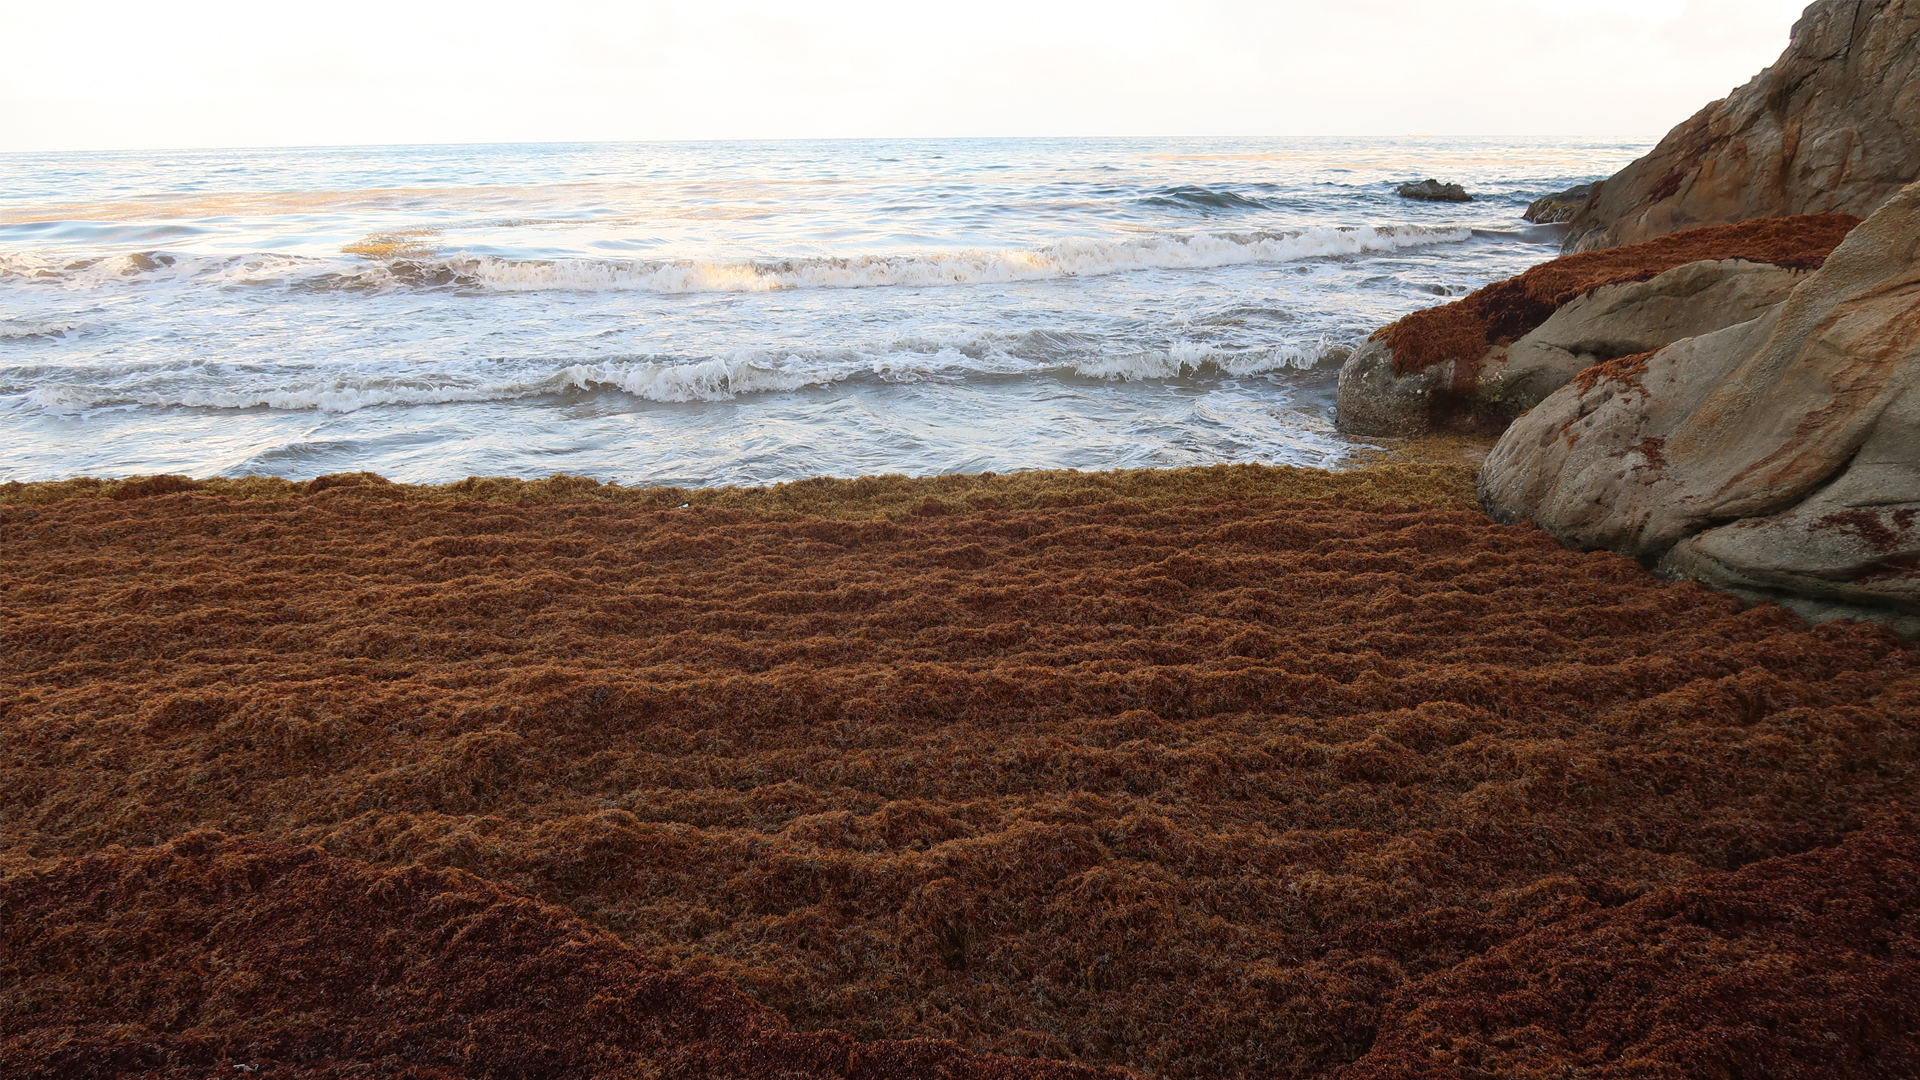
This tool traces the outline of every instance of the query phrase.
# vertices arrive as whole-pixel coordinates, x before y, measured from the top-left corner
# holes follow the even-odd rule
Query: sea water
[[[1647,147],[1633,141],[1402,138],[969,140],[444,146],[0,155],[0,480],[147,474],[308,476],[364,469],[409,482],[569,473],[632,484],[759,484],[808,476],[1110,468],[1244,462],[1338,465],[1355,447],[1330,422],[1337,363],[1378,326],[1553,257],[1559,235],[1520,219],[1529,199],[1613,172]],[[1430,176],[1465,184],[1472,203],[1421,203],[1397,197],[1396,185]]]

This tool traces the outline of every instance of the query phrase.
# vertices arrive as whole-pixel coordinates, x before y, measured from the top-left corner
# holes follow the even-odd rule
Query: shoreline
[[[816,514],[835,517],[903,517],[977,509],[1016,511],[1133,499],[1161,500],[1234,492],[1247,497],[1309,497],[1365,491],[1384,501],[1436,500],[1436,507],[1474,506],[1468,474],[1466,504],[1459,493],[1460,471],[1476,469],[1496,440],[1471,435],[1436,435],[1410,439],[1382,438],[1378,448],[1362,449],[1345,468],[1249,464],[1103,470],[1039,469],[1008,473],[946,474],[925,477],[885,474],[847,478],[822,476],[755,487],[630,486],[562,474],[531,480],[506,477],[475,477],[443,484],[399,484],[369,472],[330,474],[303,481],[267,476],[195,478],[171,474],[0,483],[0,506],[36,506],[74,499],[125,501],[179,494],[211,496],[243,502],[324,496],[410,503],[489,502],[511,504],[580,502],[661,509],[713,507],[772,514]],[[1360,487],[1340,477],[1366,476]]]

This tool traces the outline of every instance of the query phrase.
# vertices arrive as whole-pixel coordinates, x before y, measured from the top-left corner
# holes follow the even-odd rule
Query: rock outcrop
[[[1446,305],[1414,313],[1378,332],[1342,366],[1336,412],[1342,429],[1363,435],[1408,435],[1437,430],[1495,435],[1586,367],[1747,321],[1783,299],[1797,280],[1816,267],[1858,221],[1843,215],[1815,215],[1697,230],[1626,248],[1561,257]]]
[[[1442,183],[1432,178],[1429,178],[1417,183],[1401,184],[1396,191],[1400,197],[1425,201],[1462,202],[1472,201],[1472,196],[1458,183]]]
[[[1794,27],[1790,44],[1777,62],[1723,100],[1711,103],[1668,134],[1651,152],[1599,185],[1590,202],[1571,218],[1565,251],[1587,251],[1635,243],[1689,228],[1760,218],[1826,212],[1865,216],[1920,174],[1920,0],[1817,0]]]
[[[1479,381],[1482,396],[1524,412],[1588,367],[1757,318],[1785,299],[1806,272],[1740,259],[1689,262],[1645,281],[1605,286],[1561,306],[1546,322],[1508,347],[1496,347],[1483,359]]]
[[[1575,187],[1535,199],[1522,216],[1524,220],[1538,224],[1549,224],[1571,221],[1589,202],[1593,185],[1583,184]]]
[[[1613,549],[1727,590],[1783,601],[1809,618],[1870,614],[1910,634],[1920,631],[1920,183],[1889,200],[1781,303],[1759,319],[1588,369],[1514,424],[1491,453],[1481,475],[1480,494],[1490,513],[1504,521],[1530,519],[1572,547]]]

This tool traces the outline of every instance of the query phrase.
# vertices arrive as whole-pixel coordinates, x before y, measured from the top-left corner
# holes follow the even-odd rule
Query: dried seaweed
[[[1341,1080],[1406,1080],[1485,1076],[1524,1078],[1575,1075],[1601,1080],[1674,1080],[1726,1076],[1790,1076],[1812,1080],[1885,1080],[1920,1075],[1920,1046],[1911,1029],[1920,1004],[1920,840],[1910,819],[1855,834],[1836,848],[1760,863],[1743,870],[1673,885],[1611,910],[1586,900],[1587,910],[1528,934],[1409,989],[1403,1014],[1391,1018],[1375,1048]]]
[[[388,498],[371,481],[257,498],[202,487],[130,499],[16,500],[0,507],[0,813],[5,867],[39,881],[112,847],[164,844],[195,830],[220,829],[226,843],[315,844],[339,858],[409,875],[457,868],[607,930],[654,972],[718,977],[804,1031],[863,1040],[949,1039],[968,1052],[1125,1066],[1169,1077],[1313,1077],[1366,1060],[1386,1016],[1410,1016],[1425,982],[1553,922],[1835,842],[1914,796],[1920,652],[1873,625],[1808,627],[1605,554],[1573,552],[1471,509],[1471,470],[1459,465],[1395,463],[1345,474],[1241,467],[1167,473],[854,481],[715,495],[681,510],[625,497]],[[8,1000],[10,1072],[49,1067],[64,1030],[30,1004],[120,977],[163,998],[164,977],[132,951]],[[393,1045],[381,1013],[337,1025],[351,1048]],[[194,1021],[217,1043],[263,1023],[246,1009]],[[145,855],[101,853],[98,874],[129,874]],[[386,985],[375,958],[345,960],[369,985]],[[324,934],[286,964],[325,962]]]
[[[1339,495],[1399,503],[1439,501],[1448,506],[1476,505],[1462,492],[1461,457],[1444,438],[1409,447],[1378,467],[1349,473],[1245,464],[1162,470],[1146,469],[1093,472],[1050,470],[911,478],[897,474],[848,478],[819,477],[761,488],[628,487],[564,473],[536,481],[477,477],[440,485],[399,484],[372,473],[329,474],[303,482],[263,476],[198,479],[174,475],[0,483],[0,505],[44,505],[70,499],[132,500],[188,492],[244,501],[294,499],[312,495],[396,502],[543,504],[588,502],[663,509],[722,508],[758,514],[905,520],[935,514],[993,510],[1013,511],[1090,505],[1120,500],[1155,503],[1198,497],[1309,498]]]
[[[946,1042],[857,1043],[841,1034],[793,1034],[775,1015],[719,979],[660,972],[610,935],[558,910],[456,871],[377,870],[307,848],[198,832],[158,849],[134,853],[114,849],[0,882],[0,972],[11,1003],[31,1003],[0,1014],[0,1066],[11,1079],[134,1076],[201,1080],[208,1075],[319,1078],[362,1076],[509,1078],[576,1076],[786,1077],[790,1080],[870,1080],[931,1076],[963,1080],[1119,1080],[1119,1074],[1062,1063],[980,1058]]]

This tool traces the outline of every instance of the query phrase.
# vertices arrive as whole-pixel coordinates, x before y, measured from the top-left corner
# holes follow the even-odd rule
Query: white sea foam
[[[130,406],[233,410],[262,409],[343,414],[374,407],[517,400],[537,396],[613,390],[644,400],[667,403],[731,400],[745,395],[790,392],[852,380],[889,383],[1067,375],[1114,381],[1167,380],[1199,375],[1210,370],[1234,376],[1313,367],[1334,347],[1326,344],[1231,351],[1200,343],[1175,343],[1170,349],[1043,358],[1023,357],[1007,350],[1010,341],[963,335],[947,342],[916,341],[920,348],[772,353],[743,352],[706,358],[630,357],[589,362],[520,365],[510,375],[452,368],[435,375],[400,378],[372,373],[292,380],[273,386],[262,371],[209,379],[197,371],[137,363],[100,373],[106,386],[22,379],[23,386],[0,385],[0,394],[15,393],[26,407],[59,415]]]
[[[0,321],[0,340],[21,340],[42,337],[60,336],[80,328],[85,324],[78,320],[48,320],[8,319]]]
[[[1326,464],[1346,443],[1326,426],[1336,358],[1379,325],[1549,258],[1558,243],[1515,223],[1530,198],[1615,170],[1646,148],[1556,145],[1549,154],[1506,143],[1276,144],[1269,140],[1061,141],[416,148],[223,152],[217,169],[197,152],[21,159],[0,218],[0,480],[133,472],[270,472],[288,477],[366,468],[406,480],[577,472],[630,482],[759,483],[820,474],[1158,466],[1244,460]],[[1470,204],[1408,204],[1392,193],[1414,168],[1444,168],[1483,197]]]
[[[824,385],[847,378],[854,372],[843,365],[786,365],[736,358],[712,358],[701,361],[681,364],[648,362],[613,364],[571,365],[560,373],[566,384],[581,390],[612,388],[643,399],[662,402],[723,401],[744,393],[792,391],[813,385]]]
[[[38,387],[24,395],[25,405],[52,413],[67,414],[137,405],[163,408],[266,409],[344,413],[381,405],[409,405],[502,400],[521,395],[500,392],[505,389],[451,386],[406,388],[342,385],[306,385],[277,390],[185,391],[170,393],[103,391],[73,386]]]
[[[342,270],[347,261],[269,253],[238,255],[180,254],[164,252],[137,252],[64,259],[43,251],[0,252],[0,279],[79,290],[185,282],[214,286],[287,284]]]
[[[1399,227],[1317,228],[1286,232],[1163,234],[1118,240],[1067,240],[1035,249],[890,256],[881,255],[736,262],[681,261],[509,260],[486,257],[454,258],[439,263],[459,278],[503,291],[558,290],[638,291],[659,293],[754,292],[808,288],[935,287],[1097,276],[1130,271],[1161,269],[1202,269],[1384,251],[1468,240],[1472,232],[1464,228]]]
[[[232,256],[146,252],[64,260],[39,252],[0,253],[0,276],[82,289],[188,281],[215,286],[292,284],[342,290],[453,286],[503,292],[602,291],[668,294],[889,287],[941,287],[1089,277],[1144,270],[1206,269],[1381,252],[1468,240],[1470,229],[1405,225],[1386,227],[1320,227],[1297,230],[1220,233],[1164,233],[1120,239],[1072,239],[1030,249],[728,261],[567,259],[531,260],[474,255],[370,261],[271,254]]]

